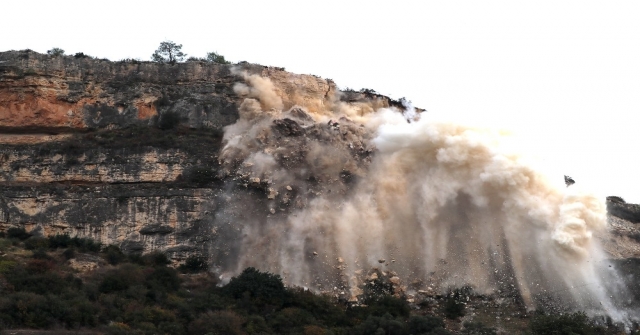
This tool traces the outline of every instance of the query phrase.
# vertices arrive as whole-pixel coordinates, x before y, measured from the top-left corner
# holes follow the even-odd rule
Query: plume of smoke
[[[218,222],[233,222],[233,227],[212,251],[221,270],[233,275],[249,265],[281,274],[289,284],[312,287],[321,291],[334,287],[359,295],[360,274],[372,268],[391,270],[406,282],[417,281],[443,290],[468,285],[483,294],[509,293],[531,308],[545,303],[550,297],[566,306],[610,315],[617,320],[628,318],[616,305],[615,300],[624,293],[593,234],[606,228],[604,201],[575,189],[558,188],[509,145],[508,135],[503,132],[432,121],[409,106],[404,115],[396,110],[379,108],[376,102],[354,106],[329,97],[324,111],[309,113],[299,106],[283,112],[273,96],[275,90],[267,78],[244,77],[249,85],[237,85],[236,91],[249,97],[240,105],[240,120],[225,129],[225,145],[220,155],[221,164],[228,177],[225,206],[216,213]]]

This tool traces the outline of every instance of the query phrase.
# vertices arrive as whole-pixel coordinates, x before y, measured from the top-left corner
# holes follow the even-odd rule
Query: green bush
[[[410,309],[409,305],[405,299],[397,298],[393,296],[388,295],[382,297],[375,301],[371,302],[368,306],[368,313],[375,316],[381,316],[387,314],[389,314],[394,317],[408,317],[410,313]]]
[[[230,62],[226,61],[224,56],[221,55],[215,52],[211,52],[207,53],[207,61],[220,64],[230,64]]]
[[[49,256],[44,248],[39,248],[33,252],[32,258],[37,259],[45,259],[43,260],[51,259],[51,257]]]
[[[147,265],[151,266],[162,267],[171,264],[171,262],[165,254],[161,252],[156,251],[151,253],[144,255],[133,254],[129,255],[129,260],[135,263],[142,265]]]
[[[210,335],[208,334],[217,335],[240,335],[245,334],[242,328],[242,324],[244,323],[244,318],[232,311],[210,311],[200,315],[198,318],[191,322],[188,328],[189,334],[201,335]]]
[[[266,272],[262,272],[252,267],[248,267],[239,276],[231,278],[233,279],[224,287],[234,298],[241,298],[245,292],[249,292],[252,297],[269,301],[276,299],[281,299],[289,293],[287,292],[280,276]]]
[[[290,295],[289,301],[287,301],[287,305],[298,307],[307,311],[317,320],[321,320],[323,325],[332,327],[339,326],[339,327],[352,326],[352,324],[348,319],[344,310],[331,299],[331,297],[324,295],[318,295],[308,290],[300,288],[289,288],[288,291]]]
[[[444,313],[447,318],[451,319],[455,319],[461,317],[465,315],[465,305],[462,301],[464,297],[462,290],[456,289],[454,292],[450,293],[445,301],[444,306]]]
[[[13,271],[13,270],[16,265],[16,261],[7,259],[4,259],[0,258],[0,275],[8,272]]]
[[[47,51],[47,54],[51,56],[57,57],[58,56],[63,56],[65,52],[64,50],[60,48],[55,47]]]
[[[118,246],[112,245],[108,245],[110,246],[105,247],[103,251],[101,251],[105,254],[105,258],[109,264],[115,265],[123,261],[127,258]]]
[[[12,245],[12,244],[11,240],[5,238],[1,238],[0,236],[0,251],[5,251],[11,247]]]
[[[364,288],[364,300],[365,304],[370,304],[375,301],[382,298],[387,297],[393,294],[393,284],[377,270],[378,278],[367,284]]]
[[[207,271],[208,265],[206,259],[202,257],[198,256],[190,256],[186,259],[185,263],[179,266],[179,270],[184,273],[196,273],[200,272]]]
[[[294,307],[287,307],[277,312],[271,317],[269,319],[268,323],[270,327],[278,333],[289,333],[301,330],[303,326],[316,323],[312,315],[306,310]]]
[[[81,238],[75,237],[71,238],[70,236],[65,234],[66,235],[54,235],[47,238],[49,247],[50,249],[67,248],[76,248],[82,252],[99,252],[102,248],[101,244],[91,239],[87,238]]]
[[[604,327],[596,325],[593,321],[588,318],[584,312],[577,312],[573,313],[558,315],[548,315],[541,313],[534,315],[530,322],[529,327],[533,335],[573,335],[577,334],[582,335],[588,335],[605,334],[606,330]]]
[[[495,329],[486,326],[481,322],[465,322],[463,323],[464,329],[463,333],[465,334],[474,335],[496,335],[497,333]]]
[[[116,274],[109,274],[103,278],[99,286],[99,291],[103,293],[108,293],[127,290],[131,284],[125,277],[120,276]]]
[[[33,236],[35,237],[28,238],[24,243],[25,248],[28,250],[45,249],[49,247],[49,240],[46,238]]]
[[[15,238],[21,240],[25,240],[32,236],[30,235],[32,234],[27,233],[23,227],[18,228],[14,227],[7,229],[7,237],[10,238]]]
[[[437,329],[444,330],[445,326],[444,321],[440,318],[433,316],[424,316],[416,315],[410,317],[408,323],[408,329],[411,334],[426,334],[431,332]]]
[[[68,248],[62,253],[63,257],[67,260],[72,259],[76,256],[75,248]]]
[[[178,290],[182,281],[178,275],[177,271],[175,269],[166,267],[157,267],[147,276],[145,281],[146,285],[150,290],[162,292],[170,291],[174,291]]]
[[[290,293],[285,287],[280,276],[266,272],[262,272],[252,267],[244,270],[239,276],[232,278],[230,282],[223,288],[223,292],[238,300],[238,307],[250,313],[257,314],[268,314],[282,307],[286,302],[290,300]]]
[[[353,334],[362,335],[376,334],[391,335],[408,335],[409,333],[401,319],[395,319],[390,314],[386,314],[380,317],[376,316],[370,316],[362,323],[353,329]]]

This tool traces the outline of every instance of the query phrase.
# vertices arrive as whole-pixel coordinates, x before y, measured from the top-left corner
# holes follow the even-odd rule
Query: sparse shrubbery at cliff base
[[[96,330],[105,334],[342,334],[393,334],[397,335],[420,334],[452,334],[441,317],[434,315],[416,315],[405,300],[394,297],[374,287],[362,306],[341,303],[328,296],[315,294],[303,288],[285,287],[280,276],[249,267],[221,287],[215,276],[207,272],[207,264],[204,258],[193,256],[185,260],[178,271],[168,265],[169,261],[164,254],[126,255],[116,246],[103,246],[91,240],[60,235],[47,237],[33,236],[22,229],[12,228],[0,236],[0,329]],[[618,334],[620,330],[595,324],[582,313],[561,315],[537,314],[530,320],[529,334]],[[496,334],[496,330],[479,322],[464,322],[460,332],[464,334]],[[73,263],[88,261],[96,266],[94,270],[74,270]],[[457,318],[460,314],[451,312],[445,303],[444,314]],[[461,294],[457,290],[451,297]]]
[[[22,229],[11,229],[0,238],[0,329],[60,329],[83,330],[96,329],[106,334],[369,334],[371,329],[384,331],[388,334],[447,334],[442,319],[435,317],[409,316],[409,305],[403,300],[387,296],[371,300],[368,306],[352,307],[338,303],[329,297],[315,294],[305,289],[285,287],[280,276],[249,268],[223,286],[208,272],[204,258],[189,257],[179,268],[184,274],[167,265],[168,261],[164,254],[131,255],[123,254],[117,246],[103,246],[88,239],[73,238],[65,235],[42,237],[33,236]],[[88,260],[98,268],[91,271],[74,270],[71,263]]]

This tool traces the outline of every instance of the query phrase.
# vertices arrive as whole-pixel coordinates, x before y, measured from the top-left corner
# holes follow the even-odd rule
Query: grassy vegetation
[[[403,300],[388,296],[372,299],[367,306],[351,307],[338,303],[331,298],[302,289],[285,287],[279,276],[249,268],[223,286],[206,271],[207,265],[202,258],[191,257],[177,270],[168,266],[168,260],[162,253],[143,256],[125,255],[116,246],[102,246],[90,240],[63,236],[42,237],[32,236],[21,229],[13,228],[0,235],[0,327],[7,329],[23,328],[40,329],[96,329],[108,334],[373,334],[379,330],[387,334],[435,334],[446,334],[443,320],[434,316],[410,316],[408,304]],[[73,269],[72,262],[88,258],[99,264],[96,270],[83,272]]]
[[[177,270],[169,266],[169,261],[164,254],[126,255],[115,246],[104,246],[91,240],[60,235],[46,238],[33,236],[21,229],[13,228],[0,235],[0,329],[94,330],[107,334],[354,334],[390,334],[397,335],[420,334],[453,334],[450,323],[435,315],[416,315],[405,300],[392,297],[378,288],[379,294],[370,294],[363,305],[357,306],[339,302],[328,296],[315,294],[302,288],[285,286],[279,276],[249,267],[222,287],[215,276],[207,272],[207,263],[200,257],[190,257]],[[536,314],[530,321],[527,334],[620,334],[619,329],[598,325],[581,313],[560,315]],[[496,329],[476,321],[466,322],[454,333],[463,334],[497,334]],[[87,260],[97,265],[93,270],[79,270],[72,265]],[[454,313],[448,316],[458,318],[461,314],[456,306]]]
[[[83,155],[90,157],[103,149],[127,149],[126,153],[145,152],[154,148],[161,149],[178,149],[188,154],[200,156],[217,152],[222,142],[222,131],[212,129],[189,129],[175,124],[165,130],[155,127],[133,126],[125,129],[109,130],[101,130],[88,133],[77,134],[69,140],[58,142],[47,142],[35,145],[29,145],[29,148],[35,148],[35,159],[53,156],[59,154],[67,157],[69,165],[77,164],[77,159]],[[114,161],[120,156],[113,156]]]

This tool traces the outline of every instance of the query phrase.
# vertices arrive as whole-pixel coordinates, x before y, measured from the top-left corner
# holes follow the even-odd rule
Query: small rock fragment
[[[273,188],[268,188],[268,199],[275,199],[275,198],[278,194],[278,192]]]

